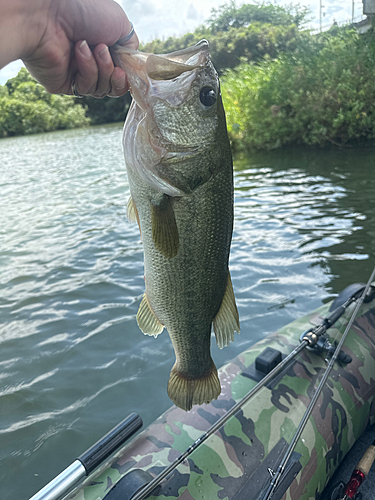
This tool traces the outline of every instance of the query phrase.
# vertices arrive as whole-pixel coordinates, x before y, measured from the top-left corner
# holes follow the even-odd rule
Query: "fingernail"
[[[100,59],[106,64],[109,64],[111,61],[112,60],[109,52],[108,47],[105,47],[99,54]]]
[[[92,56],[91,51],[86,41],[83,41],[79,47],[79,49],[81,53],[84,57],[88,59],[89,58]]]
[[[124,88],[126,83],[126,79],[125,75],[121,77],[113,82],[115,87],[115,88],[120,89]]]

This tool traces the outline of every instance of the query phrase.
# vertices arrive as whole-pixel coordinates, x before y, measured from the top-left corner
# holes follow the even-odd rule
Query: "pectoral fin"
[[[219,311],[213,321],[213,327],[218,347],[221,349],[226,346],[229,346],[230,342],[234,342],[234,332],[240,333],[239,316],[236,304],[230,275],[228,270],[228,277],[226,289]]]
[[[156,205],[152,205],[151,215],[152,229],[152,236],[155,246],[165,258],[172,258],[176,256],[179,248],[179,235],[174,213],[170,198],[168,195],[164,195],[162,201]]]
[[[139,327],[144,334],[156,337],[163,331],[164,327],[157,318],[151,308],[148,301],[146,294],[144,294],[137,314],[137,322]]]
[[[138,211],[135,204],[135,203],[131,196],[128,201],[127,208],[127,216],[129,221],[132,222],[137,222],[139,225],[139,220]]]
[[[138,211],[134,201],[130,196],[127,206],[127,216],[129,221],[132,222],[136,222],[138,225],[140,233],[142,240],[142,234],[139,217]]]

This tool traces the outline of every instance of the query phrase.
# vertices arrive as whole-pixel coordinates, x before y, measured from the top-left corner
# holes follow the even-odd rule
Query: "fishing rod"
[[[364,300],[372,280],[375,269],[368,284],[361,286],[341,305],[337,307],[318,325],[304,332],[301,336],[301,340],[299,345],[277,365],[251,390],[237,403],[203,434],[189,447],[167,467],[155,477],[132,497],[132,500],[142,500],[154,490],[167,476],[207,439],[212,435],[236,413],[256,394],[273,379],[302,351],[307,347],[314,347],[330,327],[343,315],[347,308],[361,296]],[[335,352],[337,352],[333,362],[337,359],[341,350],[342,342],[337,347]],[[356,308],[355,313],[360,308]]]
[[[305,413],[304,414],[287,450],[276,472],[271,471],[272,474],[271,481],[265,492],[260,496],[261,500],[271,500],[272,497],[284,473],[286,466],[303,431],[306,425],[315,405],[332,370],[335,362],[339,355],[342,346],[361,306],[367,294],[375,275],[375,266],[370,277],[359,299],[342,336],[331,358],[329,363]]]

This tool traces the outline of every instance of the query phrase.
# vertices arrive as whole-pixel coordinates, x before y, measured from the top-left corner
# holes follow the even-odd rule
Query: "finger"
[[[103,44],[99,44],[94,50],[93,54],[98,68],[98,78],[95,92],[92,95],[95,97],[103,97],[111,92],[111,76],[114,70],[114,65],[110,54],[107,46]]]
[[[111,85],[111,91],[109,95],[111,97],[118,97],[123,95],[129,90],[129,86],[126,75],[125,71],[119,67],[115,67],[110,79]]]
[[[118,97],[124,95],[129,89],[129,84],[126,76],[126,72],[120,67],[115,67],[111,77],[111,91],[109,94],[110,97]],[[133,28],[133,26],[128,20],[128,34],[117,42],[126,47],[136,50],[139,45],[139,41],[138,37]]]
[[[134,33],[134,34],[127,44],[125,45],[128,47],[132,49],[137,50],[139,46],[139,41],[138,37],[136,33]]]
[[[82,95],[92,95],[96,90],[98,79],[98,67],[95,59],[86,41],[78,41],[75,46],[75,56],[78,70],[75,76],[75,84],[77,92]]]

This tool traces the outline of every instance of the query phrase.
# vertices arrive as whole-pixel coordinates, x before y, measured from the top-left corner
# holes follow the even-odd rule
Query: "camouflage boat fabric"
[[[263,486],[270,465],[274,468],[288,445],[309,403],[322,371],[327,365],[323,355],[305,349],[277,380],[261,390],[217,431],[192,453],[148,498],[168,500],[253,499]],[[296,447],[302,468],[282,498],[286,500],[299,500],[318,499],[328,481],[346,454],[365,429],[375,422],[375,306],[374,302],[362,306],[342,349],[353,358],[349,365],[336,364]],[[86,481],[78,491],[68,497],[77,500],[102,500],[122,477],[134,469],[143,469],[155,476],[178,457],[230,408],[255,386],[255,382],[241,374],[266,347],[272,347],[287,355],[298,343],[301,333],[313,325],[319,324],[328,313],[329,303],[306,317],[294,322],[256,344],[219,370],[222,392],[219,398],[208,405],[196,406],[188,413],[173,407],[126,445],[111,465]],[[353,310],[352,305],[342,318],[328,331],[332,342],[342,334]]]

